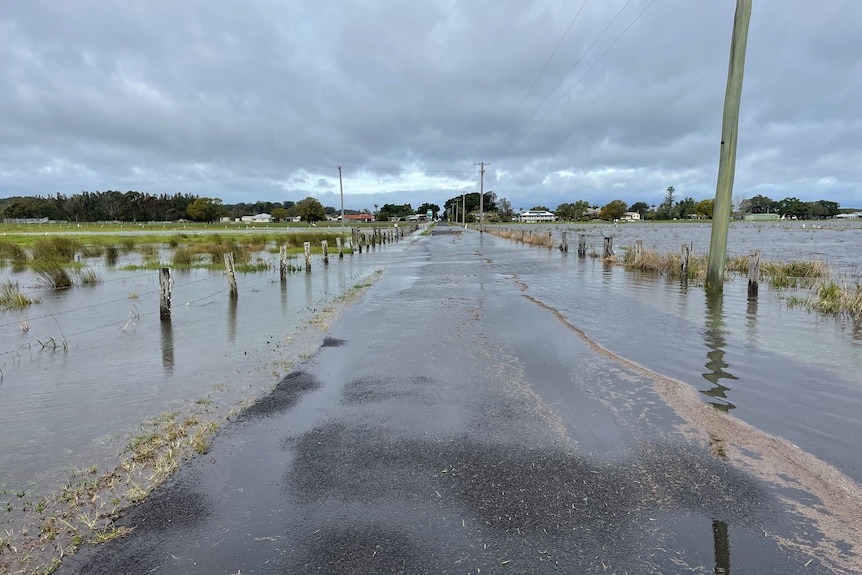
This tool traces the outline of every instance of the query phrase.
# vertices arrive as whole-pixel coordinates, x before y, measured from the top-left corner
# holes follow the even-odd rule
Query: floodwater
[[[103,472],[111,468],[142,422],[168,411],[184,412],[198,400],[205,400],[211,409],[228,408],[245,399],[263,396],[299,358],[292,337],[341,296],[364,282],[410,242],[400,241],[340,259],[332,253],[325,267],[320,256],[313,256],[311,273],[291,272],[284,283],[279,281],[277,254],[260,253],[261,258],[274,260],[273,271],[237,275],[239,298],[230,299],[225,273],[206,270],[172,271],[172,322],[160,322],[158,271],[120,271],[122,264],[141,260],[139,255],[126,255],[114,266],[107,266],[104,258],[86,258],[82,261],[96,271],[102,283],[58,291],[37,288],[37,277],[32,271],[14,273],[7,268],[0,273],[0,282],[8,278],[20,285],[23,292],[42,300],[23,312],[0,312],[0,488],[48,494],[65,481],[72,470],[96,467]],[[305,265],[298,258],[291,265]]]
[[[412,246],[406,241],[323,264],[315,259],[312,273],[291,273],[283,285],[275,272],[239,275],[239,298],[229,299],[224,274],[200,270],[174,274],[172,323],[160,323],[158,311],[158,272],[123,272],[104,266],[101,259],[88,262],[105,281],[97,285],[58,292],[33,289],[34,274],[2,273],[42,299],[23,313],[1,312],[0,328],[0,487],[51,492],[75,468],[111,465],[142,421],[206,398],[223,405],[266,393],[290,368],[292,335],[325,307]],[[857,437],[862,437],[862,329],[850,323],[786,306],[785,299],[796,291],[762,287],[757,300],[748,300],[745,279],[729,281],[722,298],[708,298],[701,287],[604,264],[598,260],[483,235],[481,257],[492,259],[502,275],[519,277],[529,295],[559,311],[595,341],[613,353],[699,389],[704,401],[774,435],[783,437],[862,483]],[[814,228],[810,222],[735,224],[729,236],[728,255],[740,255],[759,248],[766,260],[822,259],[840,273],[854,273],[859,263],[858,246],[862,244],[862,222],[833,223]],[[599,251],[602,236],[613,235],[617,249],[642,239],[646,248],[677,251],[681,243],[693,243],[695,253],[707,251],[709,226],[682,224],[569,227],[569,231],[586,233]]]
[[[526,293],[558,310],[590,338],[613,353],[662,374],[690,384],[701,393],[704,401],[769,433],[782,437],[828,462],[861,483],[862,465],[858,440],[862,432],[862,327],[842,318],[825,317],[785,303],[788,296],[801,293],[794,289],[776,290],[762,283],[757,299],[748,299],[746,277],[733,278],[725,285],[723,297],[708,297],[702,287],[605,264],[597,258],[577,258],[577,239],[570,236],[568,253],[506,241],[519,258],[494,262],[509,269],[528,286]],[[857,276],[862,263],[857,247],[862,244],[862,222],[838,222],[814,228],[811,222],[735,223],[729,234],[728,255],[742,255],[759,248],[765,260],[787,261],[821,259],[838,275]],[[603,236],[614,236],[614,248],[630,246],[640,238],[647,249],[676,252],[683,243],[695,244],[694,253],[708,251],[710,226],[695,224],[631,224],[568,228],[571,232],[588,234],[588,243],[601,253]]]

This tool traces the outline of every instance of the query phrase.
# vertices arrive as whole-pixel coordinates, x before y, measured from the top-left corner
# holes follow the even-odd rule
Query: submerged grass
[[[862,277],[846,278],[839,283],[832,279],[822,280],[815,285],[807,296],[792,296],[786,299],[789,306],[801,306],[825,315],[844,316],[857,323],[862,323]]]
[[[19,284],[7,279],[4,283],[0,283],[0,309],[8,311],[17,311],[22,310],[30,306],[34,300],[24,295],[20,291]]]
[[[39,275],[38,283],[41,287],[49,289],[67,289],[73,286],[72,278],[65,266],[66,262],[54,260],[36,260],[33,264],[33,269]]]
[[[74,260],[75,255],[81,248],[81,243],[76,239],[66,236],[51,236],[44,238],[39,238],[35,243],[32,250],[32,255],[34,260],[42,260],[62,262],[70,262]]]

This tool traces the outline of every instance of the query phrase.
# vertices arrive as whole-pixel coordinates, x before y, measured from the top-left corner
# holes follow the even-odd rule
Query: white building
[[[622,219],[624,221],[628,221],[632,222],[636,221],[640,221],[641,219],[640,213],[636,212],[625,212]]]
[[[266,213],[262,213],[251,216],[242,216],[241,221],[245,223],[269,223],[273,221],[272,215]]]
[[[519,220],[522,222],[532,223],[539,222],[552,222],[556,221],[556,217],[552,212],[546,211],[537,211],[527,210],[519,214]]]

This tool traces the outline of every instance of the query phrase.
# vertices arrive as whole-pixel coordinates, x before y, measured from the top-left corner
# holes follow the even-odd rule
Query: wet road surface
[[[130,535],[68,557],[56,573],[282,574],[435,573],[851,573],[858,565],[856,542],[841,539],[796,506],[827,507],[791,477],[778,486],[734,459],[731,446],[709,430],[692,430],[693,423],[665,401],[649,374],[599,352],[549,309],[524,294],[526,278],[494,264],[494,250],[505,250],[505,241],[439,226],[432,236],[419,239],[330,330],[319,351],[216,437],[208,454],[196,458],[116,523],[134,528]],[[749,460],[770,460],[746,442]]]

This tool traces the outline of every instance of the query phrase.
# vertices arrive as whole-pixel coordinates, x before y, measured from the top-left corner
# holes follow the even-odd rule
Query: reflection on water
[[[228,339],[229,343],[233,344],[236,340],[237,328],[237,317],[238,297],[229,297],[228,300],[228,327],[227,325]]]
[[[723,411],[728,411],[736,407],[727,400],[726,393],[730,388],[722,384],[722,380],[736,380],[737,378],[726,370],[729,366],[725,360],[725,330],[723,314],[723,294],[706,292],[706,314],[704,330],[704,342],[708,350],[705,367],[707,371],[701,375],[714,387],[700,391],[712,399],[708,403]]]
[[[714,543],[715,563],[714,573],[717,575],[730,575],[730,549],[727,524],[724,521],[712,520],[712,527]]]
[[[166,374],[170,375],[173,371],[174,363],[174,351],[173,328],[171,321],[161,321],[161,341],[162,361]]]

